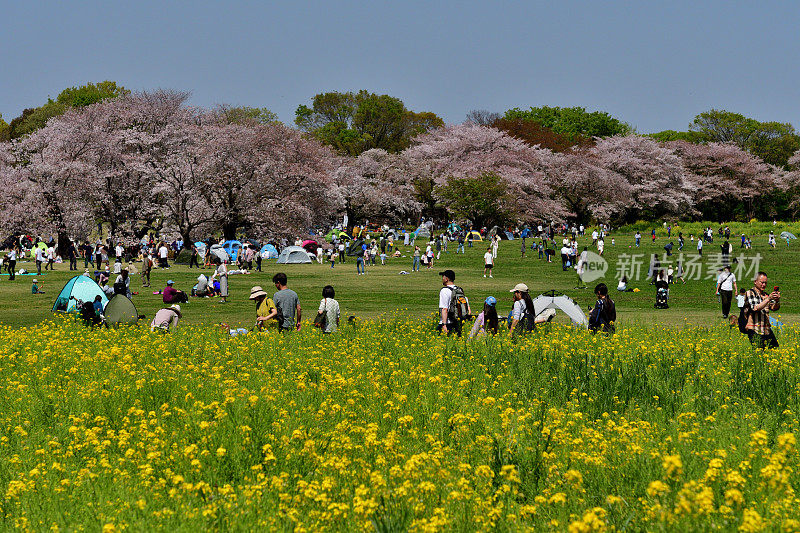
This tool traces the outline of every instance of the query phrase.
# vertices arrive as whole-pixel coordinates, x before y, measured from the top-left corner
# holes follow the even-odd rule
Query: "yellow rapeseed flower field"
[[[799,330],[785,327],[778,351],[755,352],[735,329],[719,328],[622,328],[613,338],[555,325],[516,341],[507,335],[469,340],[433,336],[430,323],[393,320],[360,323],[324,337],[310,327],[297,334],[255,333],[232,338],[218,329],[191,326],[163,336],[140,329],[87,330],[64,318],[29,328],[0,327],[0,523],[4,529],[119,531],[173,530],[502,531],[800,531],[800,462],[797,445],[800,399]]]

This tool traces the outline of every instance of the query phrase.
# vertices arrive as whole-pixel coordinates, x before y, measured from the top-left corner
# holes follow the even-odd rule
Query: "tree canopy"
[[[575,140],[579,137],[591,138],[598,137],[607,137],[631,133],[632,129],[630,125],[615,118],[603,111],[588,112],[582,107],[562,108],[558,107],[543,106],[522,110],[516,107],[505,112],[504,118],[510,120],[519,119],[534,122],[559,134],[565,135],[571,140]]]
[[[410,146],[411,138],[418,134],[444,125],[443,120],[432,112],[415,112],[408,110],[400,99],[387,95],[380,95],[362,90],[357,93],[351,92],[330,92],[317,94],[312,101],[312,106],[301,105],[297,107],[295,123],[300,129],[309,133],[325,144],[329,145],[342,154],[357,155],[369,149],[378,148],[394,154]]]
[[[20,116],[13,119],[5,130],[0,123],[0,140],[16,139],[42,128],[50,118],[62,115],[70,108],[79,108],[88,106],[110,98],[115,98],[122,95],[130,94],[130,91],[112,81],[104,81],[96,84],[89,83],[83,86],[64,89],[55,99],[48,99],[48,102],[39,107],[25,109]]]

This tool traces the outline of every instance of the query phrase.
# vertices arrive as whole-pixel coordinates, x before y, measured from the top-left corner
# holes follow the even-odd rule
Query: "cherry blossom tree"
[[[397,222],[403,220],[412,213],[418,212],[421,206],[415,199],[413,185],[407,177],[403,158],[380,149],[371,149],[354,158],[341,158],[338,162],[334,175],[334,179],[344,203],[344,209],[351,221],[370,219],[385,222]]]
[[[681,160],[686,170],[686,178],[693,197],[693,202],[700,211],[707,216],[711,213],[719,220],[730,219],[736,206],[743,204],[748,220],[754,216],[754,202],[763,195],[772,192],[777,186],[775,169],[766,164],[757,157],[732,143],[720,143],[698,144],[681,141],[674,141],[666,144]]]
[[[584,151],[562,154],[551,166],[551,170],[547,174],[547,182],[552,191],[553,199],[561,202],[565,210],[569,212],[569,216],[578,222],[587,223],[593,218],[603,222],[608,222],[615,216],[623,212],[631,197],[631,186],[619,173],[603,167],[592,155]]]
[[[691,209],[691,198],[687,190],[688,186],[681,160],[672,150],[649,138],[636,135],[610,137],[596,140],[596,145],[588,150],[598,165],[621,176],[627,183],[630,189],[630,196],[623,217],[629,221],[639,219],[656,219],[665,215],[676,215]]]
[[[4,170],[0,176],[0,184],[4,191],[0,208],[0,223],[7,230],[19,230],[24,229],[34,232],[49,232],[57,234],[61,251],[66,247],[69,237],[87,235],[92,223],[90,194],[90,177],[93,170],[86,158],[89,151],[98,141],[98,133],[80,111],[70,110],[62,116],[52,118],[45,127],[13,142],[6,150]]]
[[[551,151],[530,146],[496,129],[472,124],[464,124],[439,129],[414,138],[414,145],[403,152],[403,157],[407,159],[410,176],[416,180],[431,180],[436,187],[446,186],[448,178],[466,178],[477,179],[482,175],[490,174],[498,176],[508,187],[510,196],[514,199],[513,211],[523,219],[551,220],[563,218],[567,214],[560,202],[554,201],[546,177],[553,164],[557,159]]]
[[[280,124],[274,123],[265,125],[215,124],[202,126],[204,137],[201,147],[198,170],[201,180],[200,190],[213,214],[212,218],[218,225],[226,239],[235,238],[237,230],[241,228],[254,231],[262,235],[295,236],[317,223],[333,217],[341,204],[341,198],[332,177],[332,152],[318,142]]]

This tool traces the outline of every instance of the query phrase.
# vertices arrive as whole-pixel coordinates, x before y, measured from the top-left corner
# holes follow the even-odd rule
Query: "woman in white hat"
[[[529,319],[532,315],[534,311],[534,307],[529,294],[529,289],[527,285],[523,283],[518,283],[509,292],[513,293],[513,298],[514,302],[512,312],[510,327],[509,329],[516,335],[519,329],[525,331],[532,328],[533,320],[530,320],[531,328],[526,328]]]
[[[261,286],[255,286],[251,289],[251,293],[249,299],[254,301],[256,306],[256,314],[257,314],[255,326],[255,330],[263,330],[268,324],[269,320],[277,319],[277,308],[273,301],[263,289]]]
[[[151,322],[151,331],[159,330],[160,331],[167,332],[172,328],[177,328],[179,320],[182,316],[180,305],[174,304],[169,307],[163,308],[158,311]]]

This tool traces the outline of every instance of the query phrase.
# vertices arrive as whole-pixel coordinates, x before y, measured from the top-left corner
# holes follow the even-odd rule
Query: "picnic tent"
[[[219,259],[223,262],[229,262],[230,259],[228,254],[221,244],[213,244],[209,249],[209,254]]]
[[[107,326],[131,325],[136,324],[138,317],[138,313],[136,308],[132,301],[124,295],[118,294],[111,298],[105,307],[104,314]]]
[[[277,260],[277,264],[295,264],[310,263],[313,261],[306,250],[301,247],[295,246],[288,246],[282,250]]]
[[[347,255],[352,257],[361,256],[363,253],[363,249],[364,241],[360,239],[351,242],[347,250]]]
[[[468,238],[471,234],[474,241],[483,241],[483,238],[481,234],[477,231],[474,230],[467,233],[466,238]]]
[[[43,241],[39,241],[37,244],[32,247],[32,254],[35,254],[36,249],[38,248],[45,252],[46,252],[48,247],[47,246]]]
[[[307,239],[302,242],[302,248],[304,248],[307,252],[312,253],[316,253],[316,250],[319,245],[317,241],[309,239]]]
[[[253,249],[258,250],[261,246],[260,242],[255,239],[250,238],[245,240],[245,243],[250,245]]]
[[[514,236],[512,232],[506,231],[504,233],[507,240],[514,240]]]
[[[783,231],[780,235],[781,238],[784,239],[797,239],[797,237],[793,234],[787,231]]]
[[[335,238],[337,238],[340,240],[351,240],[351,237],[344,231],[334,229],[329,232],[325,237],[326,240],[331,241]]]
[[[426,238],[430,239],[431,237],[431,233],[429,229],[426,225],[420,225],[414,233],[414,239],[419,238]]]
[[[551,309],[564,312],[572,321],[574,325],[586,328],[588,327],[588,320],[586,316],[579,306],[571,299],[567,296],[551,290],[533,299],[534,312],[537,317],[544,312]]]
[[[100,295],[104,307],[108,302],[108,298],[97,283],[89,277],[81,275],[72,278],[68,280],[56,299],[52,309],[53,312],[65,312],[70,313],[80,311],[76,302],[93,302],[96,296]]]
[[[260,252],[262,259],[276,259],[279,257],[279,253],[273,244],[268,243],[261,248]]]
[[[242,247],[241,241],[235,240],[230,240],[223,243],[223,248],[230,258],[231,262],[236,261],[237,256]]]

